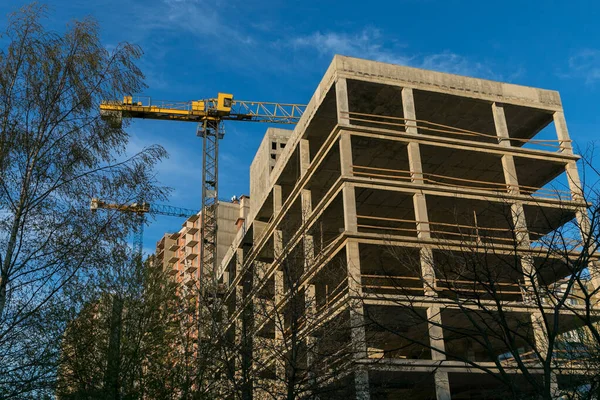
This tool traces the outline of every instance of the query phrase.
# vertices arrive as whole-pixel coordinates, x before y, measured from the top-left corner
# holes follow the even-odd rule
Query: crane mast
[[[105,101],[100,106],[101,115],[115,123],[120,124],[123,118],[141,118],[190,122],[198,122],[197,135],[203,139],[202,170],[201,235],[202,239],[200,250],[200,286],[203,282],[203,277],[207,269],[214,281],[216,277],[217,264],[218,172],[218,155],[219,139],[224,137],[223,120],[286,124],[296,124],[305,111],[305,105],[285,103],[245,101],[235,100],[232,94],[221,93],[215,98],[201,100],[178,102],[153,102],[147,97],[125,96],[122,102],[114,101]]]

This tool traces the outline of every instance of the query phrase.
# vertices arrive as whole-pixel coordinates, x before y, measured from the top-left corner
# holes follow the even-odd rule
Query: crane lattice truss
[[[139,202],[126,204],[110,203],[92,197],[90,209],[94,211],[99,209],[116,210],[120,212],[135,214],[137,219],[133,237],[133,248],[134,254],[141,262],[143,242],[143,233],[145,222],[145,214],[156,215],[161,215],[186,218],[196,215],[200,211],[188,209],[164,205],[152,204],[145,202]]]
[[[147,97],[126,96],[122,102],[114,101],[103,102],[100,107],[101,115],[120,124],[123,117],[181,121],[198,123],[197,135],[203,138],[202,204],[201,234],[202,238],[200,250],[200,285],[203,285],[203,275],[208,271],[214,280],[216,277],[217,264],[218,170],[218,142],[223,136],[222,122],[226,120],[284,124],[296,124],[306,109],[304,105],[266,102],[243,101],[235,100],[231,94],[218,93],[218,98],[203,100],[180,102],[153,102]]]

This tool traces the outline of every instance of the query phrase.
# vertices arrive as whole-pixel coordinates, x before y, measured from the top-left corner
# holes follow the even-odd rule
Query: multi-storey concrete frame
[[[375,249],[392,245],[415,249],[422,266],[421,275],[435,287],[437,279],[429,261],[436,259],[435,249],[461,247],[453,227],[480,225],[489,231],[498,252],[513,250],[502,230],[516,232],[523,271],[535,268],[535,253],[530,243],[575,217],[583,231],[587,231],[587,215],[579,175],[559,96],[557,92],[344,57],[336,55],[272,171],[270,188],[261,199],[253,199],[247,232],[239,233],[221,266],[222,279],[231,286],[227,299],[231,319],[239,336],[241,311],[267,283],[275,286],[274,309],[285,302],[286,295],[278,262],[285,249],[301,245],[312,259],[303,274],[304,291],[315,295],[318,303],[334,308],[316,277],[337,257],[347,268],[342,294],[334,299],[349,309],[353,320],[351,336],[355,366],[352,376],[356,398],[368,399],[378,372],[431,373],[436,399],[450,399],[452,391],[448,376],[480,372],[463,363],[444,359],[444,333],[435,323],[444,318],[444,298],[416,303],[433,323],[423,331],[433,348],[426,360],[403,356],[389,361],[371,356],[365,325],[361,323],[365,308],[399,304],[393,293],[374,293],[365,282],[372,277],[377,263],[368,259]],[[526,305],[522,288],[507,295],[514,313],[529,313],[533,322],[539,312]],[[563,193],[545,191],[544,186],[559,175],[566,177],[569,190]],[[531,139],[549,124],[553,123],[557,139],[541,141]],[[511,220],[506,222],[486,211],[489,206],[508,209]],[[243,278],[259,262],[265,269],[248,281]],[[477,220],[466,223],[464,217],[470,214]],[[452,209],[459,210],[452,216],[442,210]],[[262,321],[256,319],[254,328],[258,330]],[[346,301],[352,297],[363,299],[359,302]]]

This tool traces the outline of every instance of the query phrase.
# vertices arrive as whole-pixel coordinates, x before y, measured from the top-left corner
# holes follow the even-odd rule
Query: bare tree
[[[597,186],[586,187],[588,209],[565,206],[559,213],[549,214],[542,207],[529,209],[527,230],[520,225],[526,218],[522,209],[505,204],[492,203],[472,214],[471,224],[465,223],[464,209],[452,208],[437,211],[454,218],[456,223],[432,223],[424,229],[440,243],[424,249],[412,248],[390,234],[386,251],[372,255],[372,275],[363,274],[361,284],[370,299],[385,299],[386,307],[364,303],[366,340],[371,360],[383,363],[391,359],[423,359],[436,361],[439,367],[456,362],[483,373],[481,382],[467,382],[468,391],[461,395],[471,398],[535,398],[596,399],[600,392],[599,357],[598,262],[598,239],[600,219]],[[493,227],[478,224],[478,220],[496,221]],[[381,229],[395,229],[389,224]]]

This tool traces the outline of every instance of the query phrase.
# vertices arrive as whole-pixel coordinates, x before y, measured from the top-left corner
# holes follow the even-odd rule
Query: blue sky
[[[597,127],[600,120],[600,1],[513,1],[405,0],[368,2],[351,1],[193,0],[52,0],[47,2],[52,10],[47,26],[61,32],[69,20],[91,15],[101,23],[103,41],[108,48],[124,40],[141,45],[145,53],[141,62],[149,86],[144,94],[158,100],[189,100],[216,96],[219,91],[233,93],[237,99],[307,103],[335,53],[557,90],[561,93],[571,137],[582,147],[598,137]],[[158,180],[173,188],[170,205],[191,208],[200,208],[201,145],[192,124],[139,120],[130,126],[132,152],[154,142],[163,145],[172,156],[159,167]],[[226,134],[220,148],[220,198],[248,193],[248,169],[267,125],[233,122],[226,125]],[[145,248],[151,250],[163,232],[178,230],[182,221],[168,217],[157,217],[145,231]],[[5,15],[26,1],[15,0],[0,2],[0,14]]]

